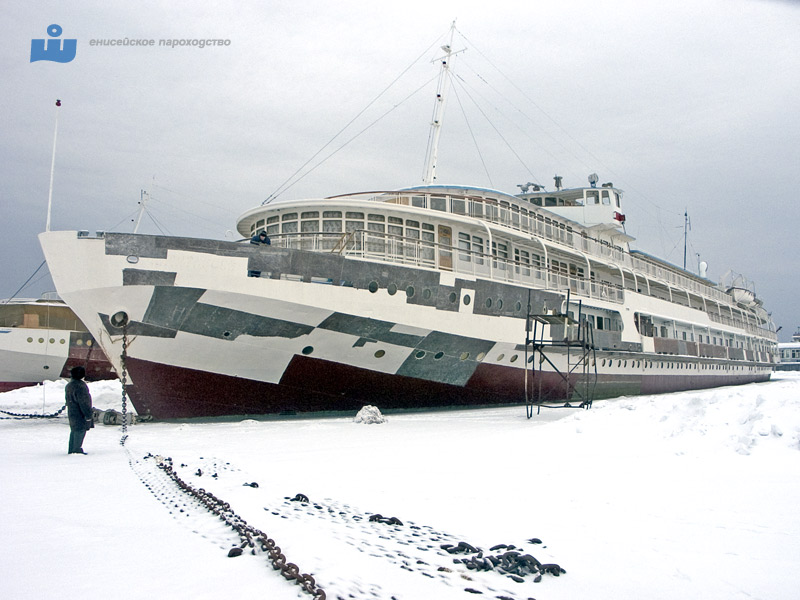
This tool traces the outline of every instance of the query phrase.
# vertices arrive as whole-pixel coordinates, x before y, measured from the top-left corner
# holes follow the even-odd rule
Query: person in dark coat
[[[65,396],[71,433],[70,431],[68,454],[88,454],[81,448],[87,430],[94,427],[92,411],[92,399],[87,385],[83,380],[85,376],[85,369],[81,366],[77,366],[71,369],[72,378],[65,388]]]
[[[265,231],[261,231],[261,232],[251,238],[250,243],[255,244],[262,244],[271,245],[271,242]]]
[[[265,231],[262,230],[257,234],[252,237],[250,241],[251,244],[260,245],[262,244],[267,245],[271,245],[271,242]],[[253,270],[248,270],[248,277],[261,277],[261,271]]]

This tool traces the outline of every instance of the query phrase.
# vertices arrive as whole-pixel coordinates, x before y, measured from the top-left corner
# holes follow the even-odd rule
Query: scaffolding
[[[594,337],[594,329],[591,322],[582,312],[582,304],[579,300],[577,320],[570,311],[569,291],[566,297],[566,313],[557,311],[532,314],[529,299],[526,323],[525,352],[525,374],[524,381],[527,418],[532,418],[535,406],[537,415],[542,407],[590,408],[594,397],[598,378]],[[556,386],[543,387],[545,373],[554,373],[560,378]],[[545,364],[550,366],[548,370],[544,369]],[[545,328],[549,335],[545,339]]]

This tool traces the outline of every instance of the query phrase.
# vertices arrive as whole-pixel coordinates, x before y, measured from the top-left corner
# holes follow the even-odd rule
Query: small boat
[[[0,393],[68,376],[74,366],[83,366],[86,370],[88,380],[113,379],[118,377],[103,351],[84,325],[64,302],[53,294],[47,294],[39,299],[13,299],[0,301]]]

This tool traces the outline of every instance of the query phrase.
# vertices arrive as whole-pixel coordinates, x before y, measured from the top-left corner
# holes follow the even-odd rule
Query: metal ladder
[[[570,295],[567,291],[566,302],[567,312],[532,314],[529,297],[525,344],[525,372],[524,383],[527,418],[532,418],[534,406],[538,415],[542,407],[590,408],[594,397],[598,378],[594,337],[594,329],[591,323],[582,313],[582,302],[578,302],[578,317],[576,321],[569,313]],[[543,372],[555,372],[563,383],[563,394],[542,390]],[[566,365],[560,369],[554,360],[555,355],[565,356]],[[557,339],[552,335],[554,326],[562,329],[563,335]],[[550,326],[550,339],[544,339],[545,326]],[[543,371],[542,366],[547,363],[553,371]]]

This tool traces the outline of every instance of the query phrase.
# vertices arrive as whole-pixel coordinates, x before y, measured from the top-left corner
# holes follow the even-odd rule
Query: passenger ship
[[[566,189],[557,177],[554,191],[526,183],[516,195],[483,188],[435,184],[435,148],[423,186],[264,204],[244,213],[237,223],[242,242],[122,233],[44,232],[39,237],[57,289],[100,343],[121,375],[137,412],[157,419],[315,411],[354,411],[369,403],[383,409],[556,403],[586,407],[595,399],[768,381],[775,364],[777,334],[760,301],[629,247],[620,189],[591,175],[587,186]],[[249,243],[261,231],[267,232],[272,245]],[[437,140],[442,114],[435,114],[433,140]],[[437,112],[445,104],[437,94]]]

